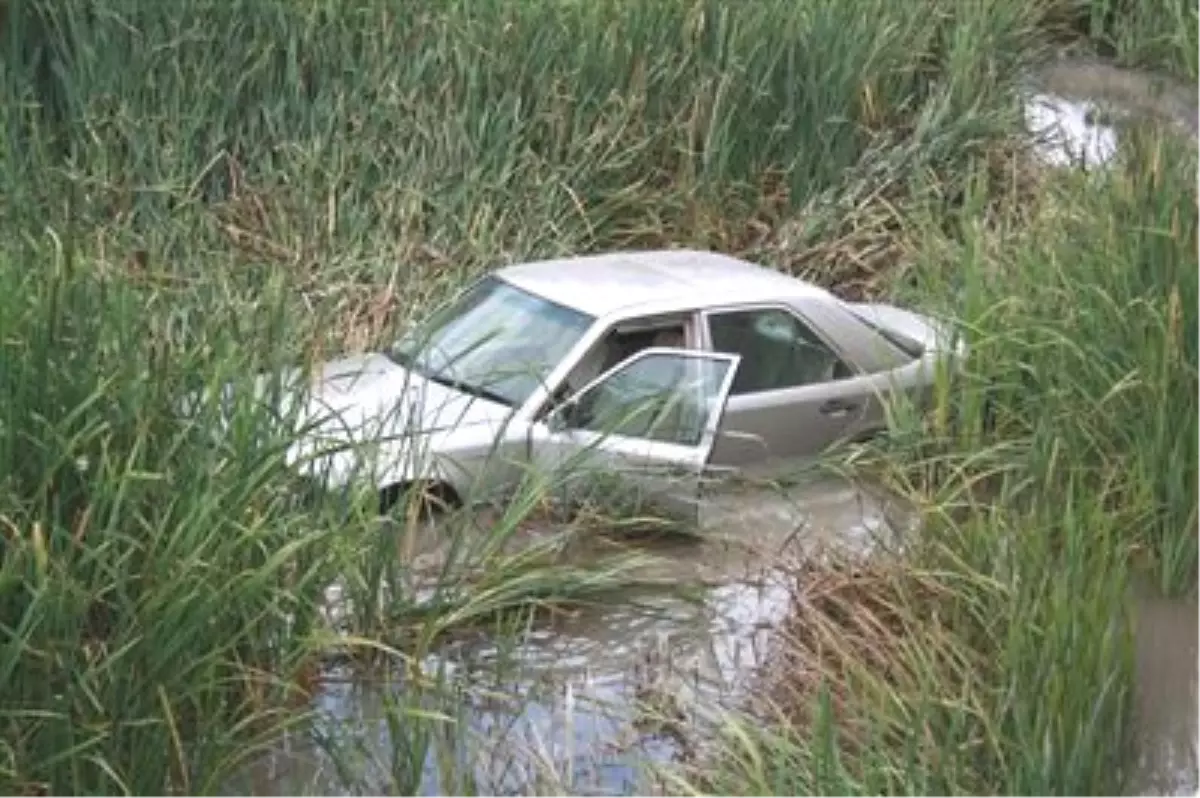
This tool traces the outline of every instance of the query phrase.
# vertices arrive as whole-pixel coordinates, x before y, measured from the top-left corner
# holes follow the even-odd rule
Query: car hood
[[[438,454],[452,448],[455,437],[469,431],[476,437],[483,425],[491,435],[497,433],[513,412],[511,408],[429,380],[401,366],[382,354],[368,354],[325,362],[311,378],[298,417],[302,436],[289,452],[289,460],[306,472],[331,470],[333,481],[343,482],[349,470],[363,466],[373,452],[379,459],[378,464],[394,471],[398,462],[406,462],[405,470],[425,470],[420,461],[428,454]]]

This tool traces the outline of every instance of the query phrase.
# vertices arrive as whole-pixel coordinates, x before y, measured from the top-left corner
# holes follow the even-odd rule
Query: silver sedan
[[[450,501],[486,501],[503,494],[531,475],[558,486],[605,483],[605,490],[625,486],[665,518],[694,521],[703,478],[713,474],[753,472],[763,476],[813,458],[838,442],[868,437],[886,428],[888,400],[900,392],[923,404],[930,394],[939,360],[952,364],[965,353],[944,324],[894,305],[845,303],[817,286],[735,258],[704,251],[670,250],[614,253],[529,263],[500,269],[478,280],[387,350],[326,362],[297,394],[310,430],[290,453],[296,467],[328,488],[367,479],[389,500],[418,485]]]

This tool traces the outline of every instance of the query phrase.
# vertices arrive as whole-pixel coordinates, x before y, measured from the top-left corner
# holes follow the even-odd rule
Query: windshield
[[[458,299],[401,339],[390,353],[395,360],[429,378],[491,400],[516,407],[525,401],[593,324],[594,318],[531,294],[495,277],[487,277],[473,285]]]

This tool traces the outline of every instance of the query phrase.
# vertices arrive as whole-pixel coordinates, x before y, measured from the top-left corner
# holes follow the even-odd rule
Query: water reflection
[[[1195,88],[1154,74],[1127,69],[1089,59],[1066,59],[1046,65],[1034,81],[1035,87],[1024,98],[1025,129],[1032,135],[1035,154],[1045,165],[1059,167],[1073,166],[1096,167],[1109,163],[1116,154],[1121,130],[1133,120],[1157,120],[1196,139],[1198,126]]]
[[[1117,133],[1113,125],[1097,123],[1100,112],[1094,102],[1075,100],[1053,94],[1036,93],[1025,100],[1025,122],[1036,143],[1035,152],[1043,162],[1051,166],[1098,166],[1109,162],[1117,152]]]
[[[709,509],[707,537],[701,540],[662,540],[642,546],[658,557],[645,576],[701,586],[695,599],[649,590],[547,617],[521,635],[519,645],[504,649],[485,633],[457,639],[420,665],[426,679],[439,680],[456,696],[442,734],[424,741],[404,736],[432,724],[404,723],[414,692],[398,674],[371,684],[335,672],[316,700],[316,736],[337,751],[332,757],[302,737],[285,738],[256,769],[252,791],[259,794],[464,794],[645,794],[654,790],[652,765],[689,757],[692,743],[712,736],[703,728],[721,708],[735,706],[746,697],[754,670],[770,653],[773,630],[789,611],[792,589],[777,565],[829,546],[860,552],[894,541],[897,512],[866,491],[840,480],[819,480],[786,494],[761,491],[727,495]],[[1165,600],[1150,590],[1140,590],[1136,606],[1137,661],[1133,733],[1138,747],[1128,787],[1136,794],[1195,794],[1197,787],[1197,600]],[[447,712],[445,701],[423,708],[430,712]]]
[[[1133,732],[1136,755],[1130,786],[1132,794],[1167,795],[1195,795],[1200,789],[1197,756],[1200,731],[1197,722],[1199,696],[1197,690],[1198,662],[1198,614],[1196,597],[1166,600],[1153,588],[1143,585],[1138,588],[1135,603],[1136,679],[1134,693],[1134,723]]]
[[[528,630],[515,648],[501,648],[486,635],[458,639],[421,664],[427,679],[442,679],[458,695],[457,731],[447,722],[445,739],[427,741],[433,750],[414,773],[404,758],[422,742],[396,738],[412,693],[399,677],[376,685],[333,679],[316,699],[317,737],[338,750],[336,758],[293,738],[283,741],[257,769],[253,791],[267,794],[312,793],[395,793],[414,788],[425,794],[477,791],[498,794],[530,793],[637,794],[647,790],[645,765],[686,756],[689,740],[705,737],[701,728],[716,709],[738,703],[749,686],[747,679],[770,649],[770,633],[790,609],[791,587],[775,567],[827,547],[863,552],[891,535],[887,509],[873,493],[832,477],[811,481],[788,491],[732,490],[714,498],[705,513],[703,538],[658,540],[638,546],[656,557],[643,575],[650,581],[698,587],[695,597],[649,590],[554,615]]]

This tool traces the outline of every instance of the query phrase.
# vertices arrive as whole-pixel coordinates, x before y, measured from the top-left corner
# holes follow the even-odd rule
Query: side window
[[[686,348],[688,344],[685,319],[667,319],[645,326],[638,325],[629,330],[621,326],[611,330],[587,352],[566,379],[557,399],[561,400],[573,394],[604,372],[640,351],[650,347]]]
[[[708,319],[713,349],[718,352],[741,355],[742,361],[734,381],[731,393],[735,395],[775,390],[832,381],[852,376],[852,372],[840,358],[794,315],[782,309],[766,308],[713,314]]]
[[[728,361],[671,353],[652,353],[631,361],[581,395],[569,416],[570,426],[596,432],[690,446],[699,445],[730,367]]]

